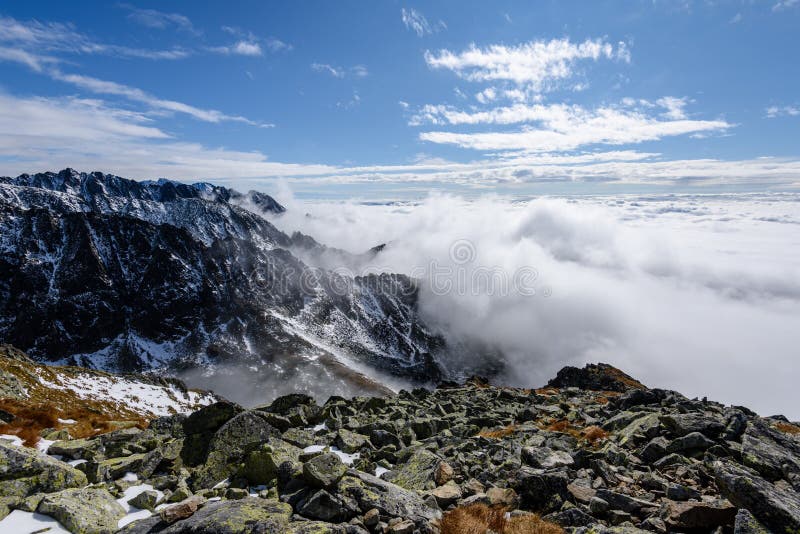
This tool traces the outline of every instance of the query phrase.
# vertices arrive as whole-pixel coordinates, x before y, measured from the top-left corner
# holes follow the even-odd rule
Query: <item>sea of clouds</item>
[[[421,311],[427,321],[454,343],[474,342],[503,353],[506,367],[496,381],[519,386],[542,385],[562,367],[600,361],[614,364],[652,387],[662,387],[731,404],[747,405],[765,415],[780,413],[800,420],[800,229],[800,195],[790,193],[542,198],[519,200],[489,196],[473,199],[438,194],[416,203],[300,202],[284,195],[279,198],[290,210],[273,222],[285,231],[300,230],[327,245],[359,253],[384,242],[388,246],[365,266],[366,270],[407,273],[422,279]],[[476,367],[474,352],[460,351],[445,363],[453,371]]]

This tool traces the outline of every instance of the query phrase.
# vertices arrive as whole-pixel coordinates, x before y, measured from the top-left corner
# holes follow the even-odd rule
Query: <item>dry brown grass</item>
[[[560,391],[556,388],[550,387],[543,387],[545,388],[540,388],[535,390],[536,393],[540,395],[550,396],[553,395],[558,395]]]
[[[0,344],[0,370],[17,377],[26,392],[27,398],[21,400],[10,398],[0,398],[0,408],[14,415],[15,419],[10,423],[0,425],[0,434],[9,434],[18,436],[26,446],[33,447],[38,441],[42,430],[67,428],[73,438],[91,437],[115,429],[114,422],[129,421],[141,428],[146,428],[148,415],[137,412],[126,403],[126,399],[120,399],[114,402],[84,399],[68,388],[49,387],[41,382],[60,384],[61,378],[82,379],[93,377],[111,377],[107,373],[75,367],[53,367],[36,363],[25,358],[15,358],[7,356],[16,350]],[[62,424],[57,419],[77,421],[73,424]]]
[[[516,424],[512,424],[503,428],[490,430],[488,429],[481,430],[477,436],[492,439],[502,439],[512,434],[516,431],[517,426]]]
[[[594,444],[602,440],[607,438],[609,434],[605,430],[598,426],[593,425],[583,429],[581,432],[583,438],[590,443]]]
[[[22,439],[25,446],[32,447],[36,445],[43,429],[67,429],[72,438],[85,438],[95,436],[116,429],[113,423],[123,420],[130,421],[139,428],[146,428],[149,422],[142,417],[131,418],[129,414],[123,414],[100,403],[95,403],[81,399],[73,403],[58,405],[48,402],[32,403],[10,399],[0,399],[0,408],[16,416],[12,423],[0,425],[0,434],[12,434]],[[58,419],[76,421],[72,424],[61,423]]]
[[[464,507],[456,508],[443,516],[441,523],[441,534],[486,534],[487,530],[500,534],[563,534],[564,530],[557,525],[544,521],[537,515],[520,516],[508,519],[504,518],[508,509],[501,507],[491,507],[484,504],[475,504]]]
[[[780,431],[788,434],[795,435],[800,435],[800,426],[795,425],[790,423],[783,422],[779,422],[775,424],[775,428]]]

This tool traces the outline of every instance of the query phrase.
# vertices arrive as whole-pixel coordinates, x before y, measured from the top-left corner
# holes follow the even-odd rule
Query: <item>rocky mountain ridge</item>
[[[420,382],[438,380],[442,374],[435,355],[444,348],[443,339],[424,325],[417,314],[417,282],[402,275],[347,276],[308,264],[308,258],[330,251],[306,235],[287,236],[268,221],[285,209],[268,195],[251,191],[246,194],[205,183],[189,185],[169,181],[139,182],[101,173],[79,173],[68,168],[60,172],[0,178],[0,340],[21,347],[36,359],[114,371],[145,371],[153,369],[174,373],[197,368],[204,377],[233,369],[244,383],[223,393],[253,398],[270,391],[256,391],[268,376],[307,390],[321,384],[336,384],[342,394],[384,390],[380,376],[394,376]],[[337,257],[348,259],[347,253],[335,251]]]
[[[600,364],[581,369],[565,367],[548,386],[535,390],[494,386],[476,377],[462,384],[444,383],[434,390],[417,389],[383,397],[332,397],[320,405],[307,395],[292,394],[251,410],[223,400],[186,415],[177,414],[152,420],[147,429],[129,428],[86,439],[63,438],[48,445],[48,455],[0,442],[0,516],[0,529],[36,517],[55,518],[69,532],[184,533],[481,533],[617,533],[674,532],[795,533],[800,529],[800,426],[780,416],[761,417],[745,408],[688,398],[674,391],[651,389],[611,366]],[[91,498],[91,509],[81,505]]]

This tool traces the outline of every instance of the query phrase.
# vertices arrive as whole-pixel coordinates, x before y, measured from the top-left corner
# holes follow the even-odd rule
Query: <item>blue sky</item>
[[[721,2],[661,1],[613,2],[291,2],[149,2],[6,2],[0,6],[0,175],[71,167],[139,178],[167,177],[183,180],[205,180],[270,191],[284,182],[304,196],[416,196],[437,188],[462,192],[538,193],[715,190],[796,190],[800,185],[800,60],[800,0],[752,1]]]

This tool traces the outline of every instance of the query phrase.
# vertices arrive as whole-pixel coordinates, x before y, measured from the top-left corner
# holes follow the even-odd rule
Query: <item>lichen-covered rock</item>
[[[247,457],[241,473],[252,485],[266,484],[279,477],[282,472],[288,475],[301,472],[302,465],[299,459],[302,450],[278,438],[269,438],[266,443],[250,453]]]
[[[215,433],[209,442],[206,460],[196,471],[193,481],[193,486],[195,490],[205,487],[210,487],[232,475],[238,469],[246,454],[260,445],[271,437],[280,437],[280,432],[268,422],[267,418],[261,413],[257,411],[246,411],[236,415],[222,425]]]
[[[729,463],[719,462],[715,466],[715,481],[721,492],[736,506],[747,509],[762,523],[774,532],[787,533],[793,533],[800,532],[800,494],[786,487],[780,489],[770,482],[762,478],[752,471]]]
[[[740,509],[737,513],[733,530],[734,534],[770,534],[770,531],[765,527],[746,509]]]
[[[335,445],[345,453],[353,453],[357,452],[367,444],[367,436],[350,431],[346,429],[339,429],[337,435],[335,442]]]
[[[206,458],[211,440],[219,428],[243,410],[239,405],[226,401],[221,401],[205,407],[189,415],[182,423],[183,431],[185,435],[184,446],[181,453],[184,462],[189,466],[196,466],[202,463]]]
[[[418,526],[424,525],[441,515],[439,511],[427,505],[418,493],[404,489],[396,485],[373,476],[355,470],[349,469],[338,485],[338,492],[345,496],[354,500],[362,513],[366,513],[372,509],[377,509],[382,516],[409,518]]]
[[[46,495],[39,504],[36,512],[54,517],[74,534],[105,534],[116,531],[118,522],[125,514],[125,510],[106,489],[99,488],[83,488],[79,489],[69,489]]]
[[[346,472],[347,468],[336,454],[332,453],[324,453],[313,458],[303,464],[303,475],[305,479],[311,486],[319,488],[327,488],[332,486],[338,482]]]
[[[412,454],[394,470],[386,475],[386,479],[391,482],[406,489],[421,490],[427,490],[431,489],[435,486],[434,477],[434,472],[441,461],[440,457],[431,452],[426,449],[418,449]]]
[[[16,446],[0,442],[0,496],[9,497],[24,497],[38,493],[49,493],[71,488],[81,487],[87,485],[87,479],[85,474],[65,463],[42,454],[35,450]]]

